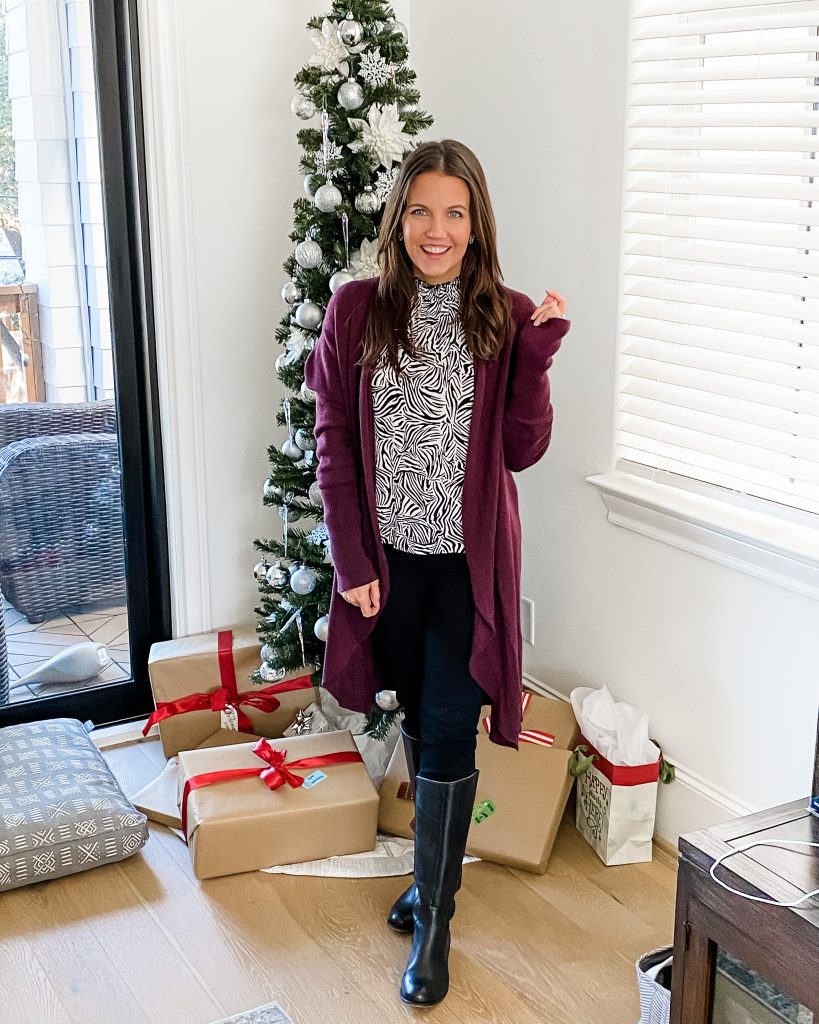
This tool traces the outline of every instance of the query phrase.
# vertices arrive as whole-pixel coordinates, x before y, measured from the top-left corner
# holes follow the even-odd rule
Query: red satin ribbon
[[[272,792],[286,783],[294,789],[303,785],[304,778],[294,773],[294,769],[309,769],[345,763],[364,762],[358,751],[343,751],[304,758],[286,762],[287,752],[273,749],[266,739],[261,739],[253,746],[253,753],[267,763],[268,767],[230,769],[200,774],[187,779],[184,786],[181,804],[182,830],[187,842],[187,804],[189,794],[194,790],[220,782],[238,778],[260,777]]]
[[[518,741],[546,747],[553,747],[556,738],[554,734],[550,734],[542,730],[526,729],[521,729],[518,736]],[[522,714],[524,718],[531,699],[531,693],[524,691],[521,696]],[[491,716],[486,716],[483,720],[483,725],[487,734],[491,734]]]
[[[274,712],[280,705],[276,694],[311,688],[310,674],[252,691],[238,691],[233,656],[233,632],[228,630],[218,632],[218,663],[222,686],[209,693],[194,693],[173,701],[156,703],[156,709],[149,717],[143,731],[145,736],[153,725],[175,715],[204,710],[220,712],[231,706],[237,710],[238,730],[253,733],[254,725],[239,705],[246,705],[266,713]]]

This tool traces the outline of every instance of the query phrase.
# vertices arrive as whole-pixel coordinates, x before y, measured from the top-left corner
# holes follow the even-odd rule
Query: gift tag
[[[238,715],[238,711],[236,707],[230,705],[220,712],[221,722],[221,727],[226,730],[235,731],[239,731]]]
[[[321,770],[317,770],[304,779],[303,788],[308,789],[312,788],[328,777]]]

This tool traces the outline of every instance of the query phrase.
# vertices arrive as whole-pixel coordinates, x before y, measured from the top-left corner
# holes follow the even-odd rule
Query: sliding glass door
[[[169,634],[169,602],[159,423],[156,412],[149,255],[142,152],[136,19],[129,0],[5,0],[2,16],[5,45],[0,80],[0,536],[0,724],[59,715],[89,719],[98,725],[136,716],[151,706],[146,666],[149,644]]]

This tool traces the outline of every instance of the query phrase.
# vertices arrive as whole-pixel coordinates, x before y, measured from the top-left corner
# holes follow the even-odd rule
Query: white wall
[[[456,136],[474,148],[486,168],[499,223],[502,264],[508,283],[539,299],[550,286],[569,296],[573,326],[553,369],[556,421],[553,446],[542,463],[519,477],[524,537],[524,593],[537,602],[537,644],[527,651],[527,671],[565,696],[575,685],[608,685],[614,695],[649,710],[653,734],[680,769],[680,781],[661,790],[658,830],[668,838],[744,810],[804,797],[809,787],[816,721],[819,639],[817,603],[608,524],[599,494],[584,477],[610,468],[623,109],[627,26],[622,6],[578,0],[572,5],[511,1],[501,7],[482,0],[408,0],[395,8],[411,29],[411,50],[425,107],[437,118],[430,137]],[[251,620],[256,591],[250,576],[252,537],[274,531],[279,521],[260,506],[266,444],[280,433],[272,425],[276,394],[272,333],[282,310],[279,295],[293,200],[299,193],[297,125],[289,110],[293,74],[312,51],[303,24],[322,7],[313,0],[282,4],[245,0],[242,19],[225,20],[214,0],[165,0],[179,15],[178,111],[170,110],[167,89],[152,102],[166,114],[164,160],[181,147],[180,202],[189,202],[187,240],[167,246],[169,260],[188,247],[193,261],[186,286],[196,307],[191,378],[166,380],[167,415],[200,388],[201,418],[193,408],[178,433],[188,430],[190,444],[177,459],[180,474],[199,466],[179,498],[188,513],[171,525],[180,550],[197,530],[201,541],[175,566],[175,595],[196,588],[200,572],[207,599],[177,619],[178,632]],[[206,496],[203,508],[190,504],[198,486]],[[160,0],[143,0],[143,8],[159,10]]]
[[[433,135],[458,137],[475,149],[486,169],[499,224],[502,265],[507,282],[539,300],[548,286],[568,296],[573,325],[552,370],[556,417],[552,446],[542,463],[518,477],[524,540],[523,593],[536,602],[536,646],[526,648],[526,671],[566,696],[577,685],[608,686],[615,697],[648,710],[652,732],[679,770],[679,781],[661,789],[658,830],[669,838],[750,808],[761,808],[807,796],[811,779],[819,692],[819,607],[816,602],[607,523],[601,497],[584,477],[610,469],[627,30],[624,5],[578,0],[572,4],[510,0],[501,8],[487,0],[413,0],[410,43],[425,106],[437,117]]]

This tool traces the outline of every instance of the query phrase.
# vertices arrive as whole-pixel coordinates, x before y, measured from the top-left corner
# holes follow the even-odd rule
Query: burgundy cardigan
[[[475,389],[463,491],[463,535],[475,606],[470,672],[492,701],[492,741],[516,748],[521,724],[522,644],[520,629],[520,584],[521,540],[516,486],[512,474],[538,462],[550,442],[553,415],[547,371],[571,322],[556,317],[536,327],[529,320],[535,304],[523,294],[508,288],[516,334],[493,361],[475,358]],[[374,428],[370,369],[358,366],[368,305],[377,287],[377,277],[347,283],[332,296],[326,311],[321,336],[305,364],[306,384],[317,393],[315,433],[319,460],[317,472],[336,573],[322,681],[344,707],[369,712],[376,692],[385,687],[374,658],[371,633],[379,614],[367,618],[341,598],[339,592],[380,580],[381,609],[389,598],[389,572],[376,516]]]

